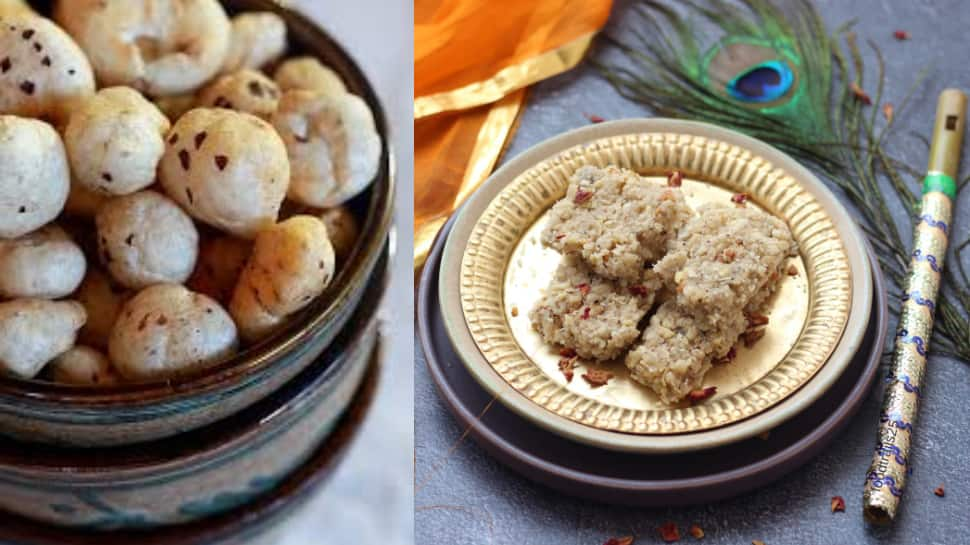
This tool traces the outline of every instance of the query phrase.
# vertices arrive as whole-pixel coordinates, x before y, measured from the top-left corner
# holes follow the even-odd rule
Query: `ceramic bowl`
[[[30,445],[8,439],[0,440],[0,509],[42,522],[89,529],[145,528],[184,523],[225,512],[261,496],[282,482],[288,474],[305,462],[332,430],[357,391],[375,351],[379,335],[378,310],[386,285],[380,280],[370,286],[361,299],[359,308],[327,351],[281,389],[236,415],[198,430],[154,442],[120,447],[91,449]]]
[[[333,473],[352,443],[372,403],[379,373],[379,356],[376,355],[359,391],[331,434],[303,465],[284,479],[279,485],[254,501],[217,516],[189,523],[147,530],[141,529],[101,532],[55,527],[34,522],[15,515],[0,513],[0,542],[13,545],[128,545],[135,543],[143,545],[237,545],[244,543],[251,545],[268,545],[278,543],[278,532],[285,527],[282,523],[300,510]]]
[[[311,364],[336,336],[353,313],[385,248],[392,214],[394,167],[385,115],[373,89],[353,59],[321,29],[302,16],[269,0],[224,0],[228,11],[274,11],[288,23],[292,54],[314,54],[340,74],[350,91],[363,97],[372,110],[385,147],[380,170],[371,188],[349,204],[362,221],[361,238],[325,294],[275,336],[211,368],[170,380],[102,388],[75,387],[0,377],[0,433],[24,440],[71,446],[99,447],[155,440],[208,425],[242,410],[275,391]],[[35,6],[43,13],[50,7],[36,1]]]

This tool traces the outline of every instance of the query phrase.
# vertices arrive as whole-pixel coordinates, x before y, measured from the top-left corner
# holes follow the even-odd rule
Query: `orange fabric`
[[[491,106],[483,106],[466,112],[446,112],[415,123],[415,164],[416,180],[422,181],[415,184],[415,223],[419,224],[451,211],[455,198],[459,191],[468,159],[471,155],[480,128]]]
[[[611,4],[610,0],[416,0],[415,5],[415,96],[421,96],[453,89],[488,78],[503,68],[555,48],[583,35],[597,30],[605,24]]]
[[[454,90],[492,77],[502,69],[522,63],[594,32],[606,23],[612,0],[416,0],[415,5],[415,97],[421,97]],[[493,127],[483,127],[496,104],[488,104],[461,111],[449,111],[415,120],[415,227],[449,214],[461,203],[455,202],[463,184],[477,184],[483,180],[464,180],[480,134],[502,133]],[[488,151],[496,156],[473,159],[494,165],[500,146],[493,146]],[[521,92],[512,105],[515,109],[521,104]]]

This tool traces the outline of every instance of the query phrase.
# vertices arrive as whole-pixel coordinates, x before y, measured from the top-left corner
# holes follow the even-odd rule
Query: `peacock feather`
[[[799,0],[787,3],[786,11],[767,0],[748,0],[741,4],[715,0],[702,3],[686,2],[684,11],[651,0],[643,0],[634,6],[633,37],[630,42],[619,42],[608,35],[604,38],[623,53],[625,62],[601,67],[604,74],[623,96],[645,104],[660,115],[698,119],[737,129],[770,143],[799,158],[824,167],[836,166],[830,144],[838,139],[831,116],[833,45],[821,20],[810,4]],[[711,31],[721,35],[706,47],[701,37],[711,35]]]
[[[801,160],[839,188],[859,213],[859,222],[880,257],[880,263],[890,283],[890,295],[898,300],[910,257],[902,229],[912,229],[919,196],[912,190],[924,176],[921,167],[914,167],[892,157],[885,145],[892,129],[894,114],[904,108],[923,78],[919,76],[898,106],[883,102],[883,60],[878,48],[870,42],[878,67],[873,95],[865,93],[863,57],[850,23],[830,33],[810,0],[716,0],[679,2],[676,7],[653,0],[638,0],[632,9],[630,37],[623,41],[604,35],[609,52],[592,61],[619,93],[663,116],[703,121],[734,129],[762,140]],[[950,267],[938,305],[936,351],[970,361],[970,320],[970,278],[959,263],[962,251],[970,247],[969,241],[956,245],[958,267]],[[897,199],[912,213],[899,224],[889,206],[890,199]]]

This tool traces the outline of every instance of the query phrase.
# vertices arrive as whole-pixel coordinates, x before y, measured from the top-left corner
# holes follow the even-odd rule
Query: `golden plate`
[[[482,358],[466,358],[466,363],[487,389],[492,381],[481,371],[482,360],[517,392],[551,413],[598,430],[651,435],[697,433],[738,422],[767,411],[802,388],[824,367],[833,366],[809,398],[814,399],[845,367],[848,357],[832,363],[829,358],[841,340],[852,309],[854,267],[869,270],[861,253],[849,250],[843,240],[848,233],[855,251],[862,241],[845,212],[815,178],[782,153],[735,133],[701,124],[663,120],[644,120],[600,125],[576,132],[604,135],[623,126],[651,128],[617,136],[591,138],[522,168],[516,174],[495,173],[504,180],[502,188],[493,188],[488,202],[469,205],[457,222],[456,233],[465,222],[467,237],[448,241],[445,259],[458,267],[457,299],[443,305],[460,308],[463,325]],[[548,210],[564,193],[571,173],[584,164],[616,165],[665,179],[664,172],[677,168],[687,176],[683,188],[690,204],[721,200],[727,203],[734,192],[747,192],[754,203],[789,222],[802,254],[793,261],[800,274],[783,279],[779,292],[770,303],[771,320],[765,337],[751,349],[740,348],[735,362],[713,368],[704,383],[718,387],[718,395],[699,405],[666,406],[648,389],[630,380],[622,363],[606,365],[616,376],[607,386],[592,388],[578,377],[568,384],[558,370],[558,350],[544,343],[531,328],[527,313],[554,271],[561,256],[537,243]],[[451,337],[458,324],[445,313]],[[568,134],[558,140],[561,144],[578,138]],[[784,413],[793,414],[791,403]]]

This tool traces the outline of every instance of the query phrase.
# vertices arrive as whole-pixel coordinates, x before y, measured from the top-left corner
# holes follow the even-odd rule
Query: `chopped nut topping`
[[[789,265],[789,266],[786,271],[789,276],[797,276],[799,272],[797,267],[794,265]]]
[[[892,103],[886,102],[883,106],[882,111],[887,123],[891,123],[893,119],[894,115],[894,107]]]
[[[668,173],[667,185],[670,187],[682,187],[683,176],[682,172],[676,170]]]
[[[719,358],[715,358],[712,363],[716,365],[728,363],[732,361],[736,358],[736,349],[733,345],[727,353],[723,356]]]
[[[680,540],[680,534],[676,523],[669,521],[658,527],[658,531],[661,537],[664,542],[675,542]]]
[[[866,105],[871,105],[872,103],[871,97],[855,82],[850,83],[850,89],[856,99],[860,102]]]
[[[511,308],[511,314],[513,317],[517,317],[519,313],[519,311],[518,307],[513,305]]]
[[[614,376],[611,372],[601,369],[589,369],[581,376],[594,388],[596,388],[607,384]]]
[[[632,295],[641,296],[641,297],[646,296],[650,294],[650,290],[646,286],[642,285],[633,285],[629,287],[629,290]]]
[[[727,249],[719,254],[718,259],[721,262],[726,264],[731,263],[735,260],[736,256],[736,252],[731,249]]]
[[[844,499],[840,496],[833,496],[830,501],[830,507],[832,513],[845,511],[845,504]]]
[[[759,313],[756,312],[746,315],[748,326],[760,326],[765,325],[769,323],[769,319],[766,315]]]
[[[742,339],[745,347],[750,348],[756,344],[760,339],[764,337],[766,330],[765,328],[754,328],[746,330],[742,336]]]
[[[705,388],[694,390],[688,393],[687,399],[692,402],[696,402],[701,401],[710,397],[714,395],[717,390],[717,386],[711,386]]]
[[[575,358],[566,358],[559,360],[558,367],[566,379],[567,383],[571,382],[574,376],[573,370],[576,366],[576,362]]]

